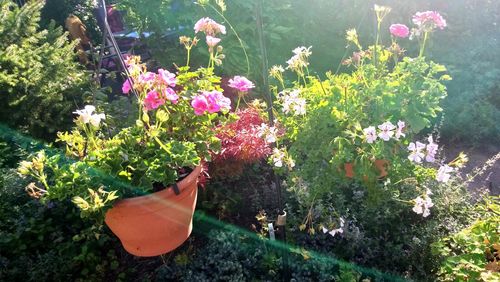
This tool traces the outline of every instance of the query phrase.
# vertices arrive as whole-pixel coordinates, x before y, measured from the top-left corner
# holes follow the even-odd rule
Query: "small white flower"
[[[444,165],[440,167],[437,173],[436,180],[440,182],[447,183],[451,176],[451,174],[449,174],[455,170],[451,167],[447,165]]]
[[[311,46],[307,48],[302,46],[303,47],[298,47],[292,51],[295,55],[290,58],[287,62],[288,66],[287,65],[287,69],[290,69],[300,74],[303,74],[302,69],[303,68],[308,66],[309,64],[307,60],[310,55],[312,54],[310,50]]]
[[[415,204],[412,210],[416,213],[418,214],[422,214],[423,212],[423,207],[424,199],[423,201],[422,197],[418,196],[418,197],[414,199]]]
[[[434,144],[433,137],[429,135],[428,140],[429,144],[426,147],[426,153],[425,160],[428,162],[434,162],[435,160],[435,156],[437,153],[439,147],[435,142]]]
[[[105,118],[105,114],[101,113],[102,114],[95,114],[90,117],[90,122],[93,126],[98,127],[100,124],[101,120],[104,120]]]
[[[378,126],[378,127],[381,131],[379,132],[378,137],[385,141],[389,141],[392,136],[394,135],[394,131],[393,131],[396,127],[389,121],[388,121],[384,123]]]
[[[432,200],[428,195],[430,194],[428,194],[423,197],[419,196],[413,200],[415,204],[412,210],[416,213],[418,214],[422,214],[423,217],[426,217],[430,215],[430,209],[433,205]]]
[[[343,233],[343,229],[341,228],[337,228],[339,229],[334,229],[329,232],[329,234],[333,237],[338,233]]]
[[[367,143],[373,143],[377,138],[376,130],[374,126],[370,126],[370,127],[363,129],[363,130]]]
[[[293,106],[294,115],[305,115],[306,113],[306,103],[305,99],[301,98],[299,98],[295,100],[295,104]]]
[[[422,151],[426,146],[422,143],[417,141],[416,143],[411,142],[408,147],[408,149],[410,152],[408,159],[416,163],[421,163],[425,155]]]
[[[308,57],[313,53],[309,50],[313,47],[311,46],[307,47],[301,46],[296,48],[292,51],[295,55],[296,55],[307,58]]]
[[[283,167],[283,165],[286,165],[289,170],[295,166],[295,163],[293,159],[289,156],[285,150],[281,150],[277,148],[274,148],[271,157],[272,163],[273,161],[274,166],[279,167]]]
[[[283,165],[283,161],[285,157],[285,153],[277,148],[274,148],[271,157],[272,161],[276,167],[282,167]]]
[[[273,126],[274,127],[269,127],[267,124],[263,123],[257,129],[257,133],[259,137],[263,137],[266,143],[272,143],[276,142],[277,138],[277,129]]]
[[[93,126],[98,127],[101,121],[101,120],[105,119],[105,115],[103,113],[99,114],[92,114],[95,110],[95,106],[91,105],[87,105],[83,108],[85,109],[75,111],[74,113],[79,115],[79,118],[84,124],[91,123]]]
[[[296,89],[288,93],[282,92],[280,93],[279,98],[281,100],[282,104],[282,108],[284,113],[287,114],[291,112],[295,115],[305,115],[306,113],[306,100],[303,98],[299,97],[300,93],[300,89]]]
[[[90,122],[92,114],[95,110],[95,106],[91,105],[86,105],[83,110],[78,110],[72,113],[78,114],[82,122],[85,123],[85,124]]]
[[[335,237],[336,234],[340,234],[343,233],[344,230],[343,229],[345,222],[345,221],[341,216],[339,219],[339,228],[334,228],[336,229],[329,230],[323,226],[322,227],[322,231],[324,234],[328,233],[333,237]]]
[[[404,121],[398,121],[397,126],[398,126],[395,135],[395,139],[398,140],[402,137],[404,137],[406,136],[404,132],[403,134],[403,131],[405,127],[406,126]]]

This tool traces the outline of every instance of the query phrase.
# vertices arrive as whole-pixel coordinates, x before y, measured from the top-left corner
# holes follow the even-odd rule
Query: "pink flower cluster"
[[[437,12],[435,11],[426,11],[424,12],[418,12],[414,15],[412,20],[414,24],[415,24],[420,27],[428,27],[432,29],[436,27],[443,29],[447,26],[446,20]]]
[[[226,34],[226,29],[224,25],[219,24],[213,20],[207,17],[203,18],[202,18],[195,23],[194,27],[195,33],[202,32],[203,32],[207,35],[212,36],[214,36],[219,33]]]
[[[245,77],[241,76],[235,76],[234,78],[229,80],[229,84],[228,85],[232,88],[234,88],[241,92],[247,92],[251,89],[255,87],[255,85],[249,80]]]
[[[393,36],[401,38],[405,38],[408,37],[410,32],[409,29],[406,25],[402,24],[392,24],[389,29],[390,29],[390,32]]]
[[[206,42],[209,47],[210,48],[212,49],[222,40],[219,38],[208,35],[206,37]]]
[[[212,91],[204,91],[199,95],[194,97],[191,103],[191,105],[194,109],[196,115],[203,115],[205,112],[214,113],[221,111],[227,111],[231,109],[231,100],[223,95],[221,92],[214,90]]]
[[[194,27],[195,33],[202,32],[206,33],[206,42],[209,47],[211,52],[212,52],[214,47],[221,41],[221,39],[216,37],[215,36],[220,33],[222,34],[226,34],[226,29],[224,25],[219,24],[213,20],[207,17],[203,18],[202,18],[196,22]]]
[[[168,100],[175,104],[178,102],[179,97],[172,88],[176,86],[177,80],[175,74],[163,69],[158,69],[157,73],[149,72],[144,72],[139,74],[136,81],[137,87],[147,90],[149,90],[143,102],[146,110],[149,111],[157,108],[162,105]],[[122,92],[127,95],[132,90],[133,82],[130,77],[122,84]]]
[[[155,109],[159,107],[164,104],[165,104],[166,100],[170,100],[175,105],[178,101],[178,96],[173,89],[169,88],[164,88],[166,89],[162,89],[161,94],[156,91],[157,90],[152,90],[148,92],[144,100],[144,106],[147,111],[150,111]]]

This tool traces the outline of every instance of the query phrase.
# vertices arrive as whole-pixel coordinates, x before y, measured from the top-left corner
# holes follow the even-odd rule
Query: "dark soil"
[[[460,144],[449,144],[444,146],[444,156],[447,161],[453,160],[461,151],[467,154],[469,161],[463,169],[461,169],[460,174],[465,180],[467,175],[474,175],[473,171],[477,169],[486,168],[482,174],[476,176],[468,185],[469,190],[474,193],[479,193],[485,189],[487,189],[490,195],[500,195],[500,159],[498,158],[500,153],[500,142],[497,144],[486,144],[473,146],[469,146]],[[493,159],[497,156],[496,160],[490,165],[485,164],[489,159]]]

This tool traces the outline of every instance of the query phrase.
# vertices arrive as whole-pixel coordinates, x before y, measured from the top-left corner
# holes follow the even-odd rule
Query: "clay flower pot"
[[[198,177],[201,172],[202,167],[198,166],[185,178],[177,183],[180,192],[177,196],[172,187],[163,190],[149,195],[125,199],[119,201],[106,213],[105,222],[112,231],[120,240],[126,251],[134,255],[144,257],[157,256],[171,251],[177,248],[190,236],[192,229],[193,214],[196,206]]]
[[[351,178],[355,177],[354,176],[354,171],[353,164],[351,163],[345,163],[344,166],[345,173],[346,177]]]
[[[378,159],[374,161],[374,165],[377,170],[379,171],[379,174],[378,179],[383,178],[387,176],[388,174],[387,169],[388,161],[383,159]],[[346,163],[345,162],[344,167],[345,174],[347,178],[354,178],[355,175],[354,170],[354,165],[351,163]]]
[[[376,168],[380,173],[378,177],[378,178],[382,178],[386,177],[388,173],[386,169],[387,169],[387,165],[389,164],[387,160],[382,159],[378,159],[374,161],[374,164]]]

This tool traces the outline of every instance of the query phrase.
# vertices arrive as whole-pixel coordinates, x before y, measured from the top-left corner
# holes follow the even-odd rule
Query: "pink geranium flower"
[[[414,24],[415,24],[420,27],[427,27],[431,29],[437,27],[441,29],[445,29],[443,28],[447,26],[446,20],[437,12],[435,11],[427,11],[423,12],[418,12],[414,15],[412,20]]]
[[[220,38],[212,37],[214,36],[207,35],[206,37],[206,41],[207,45],[211,48],[215,47],[221,40]]]
[[[206,33],[204,34],[208,35],[213,36],[219,33],[226,34],[226,29],[224,25],[219,24],[213,20],[207,17],[204,18],[202,18],[196,22],[194,27],[195,33],[197,33],[201,31]]]
[[[162,98],[157,91],[153,90],[147,93],[145,100],[144,98],[144,106],[146,111],[150,111],[155,109],[164,104],[165,103],[165,99]]]
[[[230,107],[231,102],[229,98],[225,97],[221,92],[214,90],[212,91],[203,91],[201,95],[196,96],[193,100],[191,104],[195,111],[195,115],[201,115],[207,111],[210,113],[213,113],[221,111],[225,111],[230,110],[231,106]]]
[[[129,78],[123,83],[122,88],[122,92],[125,94],[127,94],[131,91],[132,87],[132,82],[130,78]]]
[[[163,93],[164,98],[165,98],[170,101],[174,104],[177,104],[179,97],[172,88],[167,88],[162,91]]]
[[[229,80],[229,86],[236,89],[241,92],[246,92],[255,87],[255,85],[249,80],[245,77],[241,76],[235,76],[234,78]]]
[[[171,87],[175,87],[177,82],[175,74],[171,73],[168,71],[160,68],[159,70],[158,68],[158,77],[161,82],[162,83],[166,85]]]
[[[230,106],[231,102],[229,98],[225,97],[221,92],[215,90],[210,92],[205,92],[204,94],[209,102],[209,112],[212,113],[217,112],[223,110],[230,110]]]
[[[406,25],[402,24],[392,24],[389,29],[391,34],[396,37],[404,38],[408,37],[410,32],[408,27]]]
[[[209,105],[207,99],[204,95],[199,95],[195,97],[194,97],[191,103],[191,104],[194,109],[196,115],[203,115],[208,109]]]
[[[141,84],[147,85],[148,86],[152,86],[156,78],[156,74],[151,72],[146,72],[141,74],[140,74],[138,78],[138,82]]]

